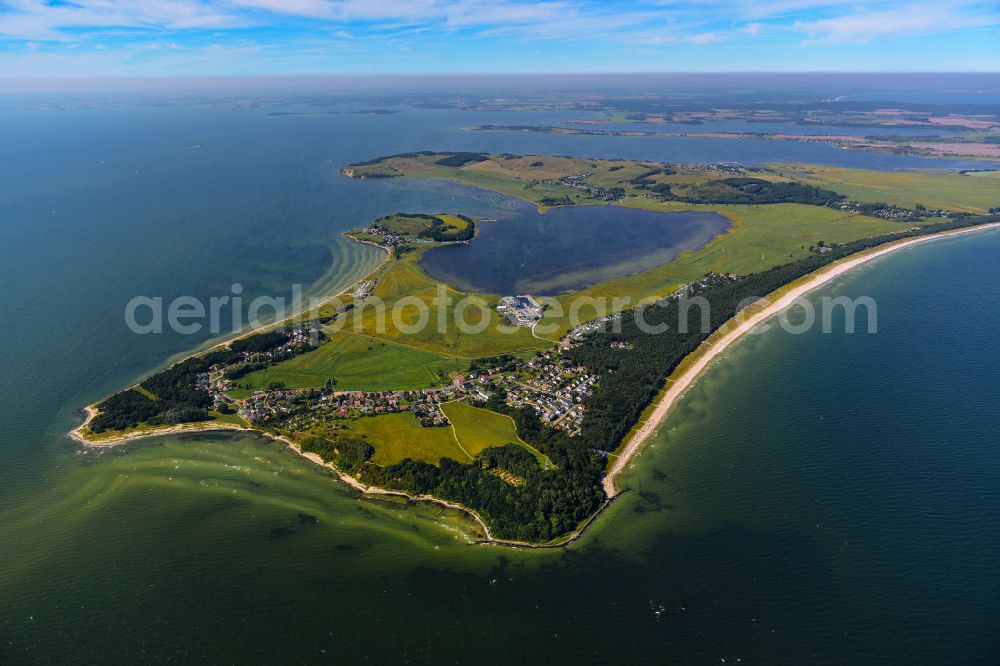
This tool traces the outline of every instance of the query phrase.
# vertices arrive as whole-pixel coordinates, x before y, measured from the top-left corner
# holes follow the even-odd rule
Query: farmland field
[[[454,427],[455,433],[463,449],[473,456],[478,455],[483,449],[514,443],[529,449],[542,463],[546,460],[538,451],[524,443],[517,434],[513,420],[508,416],[460,402],[450,402],[441,404],[442,410]]]
[[[382,466],[396,463],[406,458],[422,461],[437,465],[444,456],[463,463],[469,463],[472,459],[461,450],[449,427],[422,427],[413,413],[406,411],[370,417],[363,417],[351,422],[351,436],[362,438],[374,447],[375,451],[371,461]]]
[[[912,207],[919,203],[930,209],[940,208],[979,213],[1000,206],[1000,171],[979,171],[967,172],[943,171],[918,171],[892,172],[851,169],[813,165],[778,165],[777,169],[781,172],[809,184],[831,189],[858,201],[894,203],[903,206]]]
[[[451,372],[466,367],[463,362],[415,349],[409,348],[347,332],[332,333],[329,340],[313,351],[241,378],[238,383],[261,388],[274,381],[282,382],[287,388],[323,388],[329,378],[335,378],[337,390],[388,390],[421,389],[437,383]]]

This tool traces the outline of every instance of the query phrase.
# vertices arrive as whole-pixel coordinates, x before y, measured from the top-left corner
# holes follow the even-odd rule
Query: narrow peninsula
[[[711,361],[749,329],[842,272],[894,250],[943,236],[999,226],[1000,218],[986,206],[964,200],[965,179],[989,176],[917,173],[900,175],[886,188],[857,173],[802,165],[668,164],[643,161],[463,152],[419,152],[385,157],[343,167],[343,176],[367,180],[414,177],[442,179],[515,197],[545,210],[566,206],[606,206],[662,213],[662,224],[675,224],[672,212],[707,211],[723,216],[730,226],[698,248],[643,269],[595,271],[585,286],[545,296],[529,293],[475,293],[433,280],[422,263],[429,253],[484,242],[483,225],[505,225],[505,220],[478,219],[462,211],[392,213],[347,233],[352,240],[383,248],[387,258],[375,271],[321,305],[188,358],[92,406],[74,437],[88,446],[106,446],[152,435],[222,429],[259,431],[273,436],[367,494],[395,494],[464,511],[475,519],[479,542],[538,547],[560,546],[574,539],[620,490],[619,476],[684,392]],[[707,302],[702,326],[679,328],[687,300],[697,295]]]

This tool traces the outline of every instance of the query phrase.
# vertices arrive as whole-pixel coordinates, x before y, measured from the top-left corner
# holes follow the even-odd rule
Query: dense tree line
[[[547,541],[573,530],[599,507],[604,497],[596,475],[575,469],[543,470],[530,452],[514,444],[484,450],[472,464],[462,464],[447,458],[442,459],[439,466],[408,459],[391,466],[366,465],[362,471],[362,480],[376,486],[419,494],[427,494],[459,503],[476,510],[497,537],[530,541]],[[510,485],[490,470],[502,469],[515,475],[525,482],[522,486]]]
[[[333,463],[340,469],[351,474],[357,474],[374,453],[374,448],[365,441],[358,439],[346,439],[333,442],[318,438],[309,441],[301,446],[304,451],[315,453],[325,460]]]
[[[155,401],[133,388],[116,394],[105,400],[98,405],[99,413],[91,422],[90,427],[93,432],[101,432],[109,430],[122,430],[139,425],[143,421],[156,415],[159,409]]]
[[[446,156],[436,160],[436,164],[451,167],[461,167],[470,163],[482,162],[491,159],[489,155],[484,153],[468,152],[463,152],[459,153],[454,153],[446,154]]]
[[[97,404],[99,414],[89,423],[92,431],[122,430],[142,424],[155,425],[173,424],[209,420],[209,410],[214,402],[207,391],[197,386],[197,375],[209,372],[213,366],[230,366],[223,375],[231,380],[255,369],[261,369],[269,364],[313,348],[308,345],[300,345],[287,353],[267,360],[231,366],[242,359],[244,352],[255,353],[270,351],[290,341],[289,334],[281,332],[269,332],[251,335],[234,341],[226,348],[189,358],[149,377],[140,384],[142,391],[131,389],[120,392]]]
[[[844,200],[844,196],[832,191],[791,181],[785,182],[777,182],[748,177],[735,177],[708,181],[681,194],[672,193],[670,198],[689,203],[704,204],[754,204],[795,203],[825,206]]]
[[[484,161],[490,158],[486,153],[470,152],[440,151],[414,151],[378,157],[348,165],[350,167],[372,166],[391,159],[403,159],[434,156],[442,156],[436,163],[445,166],[460,167],[467,163]],[[366,177],[379,177],[373,174]]]
[[[377,157],[367,160],[350,164],[351,167],[368,166],[376,165],[387,160],[396,158],[403,159],[420,157],[425,156],[440,155],[455,154],[453,153],[440,153],[432,151],[415,151]]]
[[[229,349],[235,352],[257,353],[269,351],[288,342],[290,338],[288,334],[280,331],[273,331],[248,336],[235,340],[229,345]]]
[[[91,431],[122,430],[144,423],[152,425],[171,424],[209,419],[208,410],[212,403],[207,391],[196,388],[197,373],[206,372],[212,364],[207,357],[195,357],[186,360],[148,378],[140,384],[141,388],[156,398],[155,400],[139,391],[132,389],[117,394],[98,404],[99,414],[90,422]]]
[[[545,197],[539,200],[539,204],[546,206],[568,206],[575,205],[575,201],[566,195],[556,197]]]

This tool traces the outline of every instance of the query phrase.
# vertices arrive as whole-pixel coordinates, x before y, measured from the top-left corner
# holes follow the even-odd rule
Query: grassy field
[[[544,211],[546,199],[568,199],[575,205],[603,205],[607,201],[601,197],[560,184],[531,182],[541,180],[556,180],[572,175],[580,182],[605,189],[620,188],[630,195],[646,192],[631,181],[641,175],[654,184],[669,184],[675,193],[692,196],[707,183],[730,177],[744,175],[741,170],[726,170],[674,165],[665,173],[653,173],[665,165],[654,162],[531,155],[527,156],[493,155],[483,161],[473,161],[459,167],[444,166],[437,163],[440,154],[388,158],[375,164],[355,168],[357,174],[389,174],[400,176],[439,178],[488,189],[536,203]],[[754,178],[775,181],[788,179],[774,172],[752,172]]]
[[[884,172],[811,165],[773,165],[777,171],[806,183],[833,190],[859,201],[892,203],[911,208],[918,203],[932,209],[940,208],[980,213],[1000,205],[1000,171],[974,172],[963,174],[951,171]]]
[[[522,445],[534,454],[542,465],[546,462],[544,456],[518,438],[514,424],[509,417],[462,403],[445,403],[441,408],[455,427],[422,427],[412,412],[401,412],[361,418],[350,421],[350,431],[342,432],[343,436],[364,439],[376,449],[371,461],[381,465],[390,465],[409,458],[437,465],[444,456],[466,464],[485,448],[513,443]]]
[[[271,381],[279,381],[289,388],[323,388],[329,378],[335,378],[337,390],[390,390],[421,389],[437,383],[450,372],[466,368],[467,363],[420,350],[405,347],[347,332],[331,333],[330,339],[315,350],[263,370],[246,375],[237,382],[261,389]]]
[[[696,268],[699,275],[708,272],[746,274],[763,270],[808,256],[810,247],[822,240],[828,243],[842,243],[860,238],[901,231],[913,224],[849,214],[830,208],[797,204],[771,204],[759,206],[713,206],[708,208],[725,215],[735,222],[731,232],[714,240],[701,250],[680,256],[673,264]]]
[[[397,234],[416,237],[422,232],[431,228],[431,220],[421,217],[405,214],[395,213],[376,220],[376,224]]]
[[[456,215],[444,214],[440,214],[436,216],[445,223],[445,230],[451,232],[451,231],[460,232],[468,228],[470,222]]]
[[[464,452],[456,441],[449,427],[422,427],[412,412],[399,412],[379,416],[363,417],[351,422],[351,429],[348,436],[363,438],[376,449],[371,460],[380,465],[388,465],[396,463],[406,458],[423,461],[437,465],[442,457],[447,457],[459,462],[466,463],[471,462],[471,457]]]
[[[464,450],[474,457],[484,449],[513,443],[523,446],[533,453],[542,465],[546,462],[545,456],[521,440],[518,435],[513,420],[508,416],[473,406],[463,402],[449,402],[441,405],[442,410],[454,427],[456,437]]]
[[[469,295],[480,307],[471,306],[465,309],[464,320],[474,330],[480,326],[484,329],[478,333],[463,333],[455,321],[454,312],[455,304],[468,295],[448,286],[437,283],[418,266],[421,253],[417,251],[406,254],[391,266],[380,281],[374,295],[384,304],[384,316],[380,316],[374,304],[363,303],[345,322],[345,329],[415,349],[424,350],[455,359],[467,360],[473,358],[542,349],[549,345],[532,336],[528,329],[510,330],[495,309],[497,297],[488,295]],[[427,324],[419,327],[421,307],[427,314]],[[443,299],[452,299],[452,308],[445,308],[442,304]]]
[[[400,213],[394,213],[374,221],[375,224],[400,236],[418,237],[421,233],[432,228],[435,220],[419,215]],[[458,232],[465,230],[469,225],[468,221],[457,215],[447,214],[437,214],[432,217],[443,223],[443,230]]]

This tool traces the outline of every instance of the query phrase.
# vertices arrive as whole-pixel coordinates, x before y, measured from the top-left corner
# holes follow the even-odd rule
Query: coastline
[[[99,441],[95,442],[87,439],[84,431],[89,424],[98,414],[97,405],[111,396],[106,396],[82,408],[86,415],[84,421],[68,433],[72,439],[87,446],[99,446],[120,444],[133,439],[164,434],[176,434],[182,432],[220,430],[251,430],[232,424],[222,424],[215,422],[198,422],[174,426],[153,432],[141,431],[132,431],[110,439],[106,442]],[[314,308],[318,308],[347,293],[376,274],[389,262],[393,259],[394,254],[388,249],[377,244],[357,239],[345,234],[352,241],[369,244],[382,250],[387,254],[372,271],[316,304],[298,310],[280,320],[259,326],[250,330],[238,333],[204,349],[189,354],[177,360],[178,363],[191,358],[214,351],[235,341],[278,326],[297,318]],[[143,379],[122,391],[141,386]]]
[[[212,421],[180,424],[156,430],[136,430],[100,441],[88,440],[83,431],[97,414],[96,402],[85,407],[86,419],[67,434],[86,448],[112,447],[149,437],[183,434],[219,432],[239,432],[263,435],[281,442],[295,454],[329,471],[364,496],[396,496],[415,502],[427,502],[468,514],[483,532],[484,539],[471,542],[477,545],[497,545],[527,549],[546,549],[563,547],[579,539],[585,531],[622,491],[615,487],[615,481],[641,449],[643,444],[659,427],[689,388],[694,385],[713,360],[755,327],[794,304],[796,300],[852,269],[892,252],[916,244],[952,236],[999,228],[1000,221],[977,226],[962,228],[891,242],[842,259],[785,285],[764,297],[768,304],[756,310],[751,306],[744,313],[726,322],[678,365],[656,399],[646,408],[643,419],[636,423],[624,448],[619,451],[615,463],[601,481],[608,498],[571,533],[551,542],[533,543],[494,537],[480,515],[471,508],[429,495],[418,495],[366,485],[315,454],[303,451],[298,444],[283,436],[246,426]],[[277,326],[303,314],[304,309],[283,319],[240,334],[187,357],[196,356],[257,332]],[[374,243],[368,243],[386,251],[386,256],[373,271],[322,302],[326,303],[347,292],[382,269],[393,257],[393,253]],[[368,242],[348,236],[357,242]]]
[[[714,360],[755,327],[788,308],[806,294],[824,285],[848,271],[888,254],[910,246],[943,238],[999,228],[1000,224],[996,222],[897,241],[863,252],[858,256],[849,256],[784,286],[764,297],[769,303],[748,316],[742,314],[730,320],[706,339],[692,354],[685,358],[667,380],[667,384],[653,404],[650,414],[633,433],[609,472],[605,476],[602,482],[609,501],[619,494],[614,482],[641,449],[642,445],[659,427],[690,387],[695,383]]]
[[[84,447],[95,449],[116,447],[140,439],[182,434],[232,432],[263,436],[282,443],[286,449],[319,467],[330,471],[341,481],[360,493],[362,497],[376,498],[380,496],[405,498],[409,501],[430,503],[467,514],[484,534],[483,540],[471,541],[471,545],[498,545],[526,549],[546,549],[562,547],[580,538],[585,530],[610,503],[610,499],[605,501],[599,509],[588,517],[576,530],[555,541],[546,543],[535,543],[498,538],[493,535],[480,515],[474,509],[430,495],[413,495],[404,491],[387,489],[375,486],[367,486],[355,477],[342,471],[332,463],[325,461],[317,454],[305,451],[296,443],[283,436],[266,431],[232,424],[220,424],[212,422],[198,422],[174,426],[154,431],[135,431],[100,442],[88,441],[72,430],[70,436]],[[97,411],[87,406],[88,422]]]

